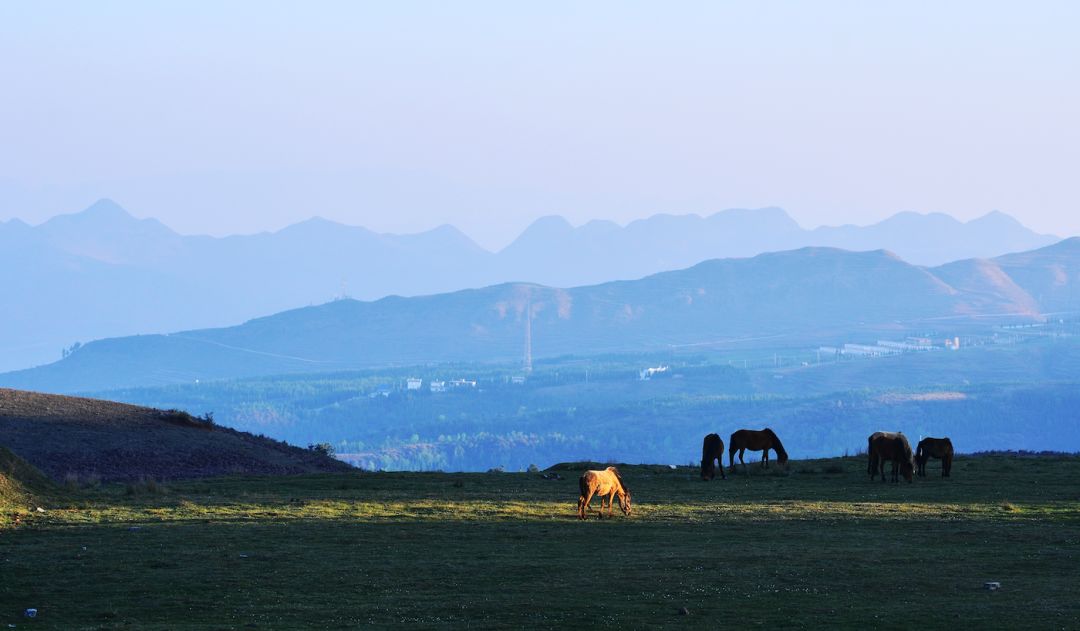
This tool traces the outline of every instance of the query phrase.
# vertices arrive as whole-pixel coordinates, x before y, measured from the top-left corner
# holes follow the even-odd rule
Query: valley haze
[[[728,210],[709,215],[658,215],[624,225],[594,220],[575,228],[557,215],[539,219],[504,249],[489,253],[450,225],[411,235],[381,234],[316,218],[270,233],[218,238],[180,235],[155,219],[136,219],[111,200],[101,200],[79,213],[58,216],[34,227],[15,219],[0,223],[0,277],[7,299],[20,307],[0,313],[0,372],[53,362],[65,348],[100,338],[226,326],[281,311],[347,296],[369,301],[391,295],[418,296],[512,282],[568,287],[639,278],[655,273],[685,268],[709,259],[753,256],[766,252],[816,246],[858,250],[886,249],[913,264],[933,266],[960,259],[992,257],[1051,244],[1059,238],[1035,233],[1003,213],[993,212],[964,224],[944,214],[902,213],[869,227],[845,226],[804,230],[781,209]]]
[[[214,416],[222,424],[298,444],[330,444],[342,458],[366,468],[472,470],[608,457],[615,452],[628,461],[686,462],[702,434],[733,429],[732,424],[769,425],[782,434],[802,436],[788,447],[794,457],[818,457],[859,450],[861,438],[885,424],[919,435],[949,434],[966,450],[1080,448],[1080,435],[1071,424],[1076,370],[1080,370],[1080,237],[1058,240],[1028,233],[1003,216],[991,215],[980,222],[947,222],[955,231],[1006,228],[997,247],[1034,240],[1052,242],[1036,249],[931,266],[915,265],[886,249],[858,251],[812,245],[740,258],[716,258],[639,278],[568,287],[514,281],[441,293],[363,301],[345,298],[255,318],[237,326],[99,339],[80,346],[52,364],[0,374],[0,387],[77,394]],[[276,269],[278,276],[265,275],[258,289],[303,288],[321,265],[359,255],[349,246],[361,237],[389,260],[405,261],[419,252],[442,252],[422,244],[433,234],[394,237],[314,220],[275,234],[232,238],[236,249]],[[597,230],[544,219],[518,240],[525,252],[540,252],[548,244],[567,257],[597,255],[578,234]],[[791,227],[781,211],[722,212],[707,219],[656,217],[657,225],[758,222]],[[106,203],[92,210],[130,229],[169,235],[155,221],[138,221]],[[941,217],[906,215],[892,221],[914,225],[913,248]],[[462,268],[442,282],[465,282],[470,273],[512,273],[510,257],[503,269]],[[165,246],[116,256],[141,261],[170,260]],[[189,238],[212,254],[215,240],[172,236],[175,251],[189,253]],[[303,264],[291,254],[308,242],[328,244]],[[580,427],[581,418],[622,438],[606,441]],[[496,254],[468,247],[481,260],[513,255],[514,245]],[[554,254],[536,273],[558,273]],[[370,264],[376,279],[390,266]],[[448,271],[430,258],[427,271]],[[632,230],[608,226],[616,238]],[[458,233],[449,242],[470,245]],[[104,240],[91,249],[109,251]],[[939,250],[955,240],[937,240]]]

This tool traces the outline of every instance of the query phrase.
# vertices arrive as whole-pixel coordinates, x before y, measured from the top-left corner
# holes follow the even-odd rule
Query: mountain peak
[[[526,230],[526,232],[537,231],[549,232],[554,231],[559,231],[561,232],[573,230],[573,227],[566,218],[559,215],[548,215],[536,219]]]
[[[994,210],[970,221],[967,223],[975,225],[992,225],[1010,228],[1017,228],[1024,229],[1024,226],[1012,216],[997,210]]]
[[[534,247],[547,248],[558,244],[574,232],[574,228],[564,217],[557,215],[549,215],[538,218],[533,222],[512,242],[503,251],[511,251]]]
[[[94,202],[91,206],[76,214],[89,218],[114,220],[121,219],[135,219],[124,208],[111,199],[107,198],[102,198]]]
[[[748,226],[755,224],[783,230],[798,230],[802,228],[784,209],[777,207],[763,207],[754,209],[734,208],[722,210],[706,217],[706,221],[715,221],[738,222]]]

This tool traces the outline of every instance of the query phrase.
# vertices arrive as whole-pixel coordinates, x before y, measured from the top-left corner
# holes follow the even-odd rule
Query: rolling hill
[[[1008,314],[1034,320],[1046,308],[1032,293],[1044,286],[1046,270],[1058,270],[1063,285],[1051,285],[1054,307],[1069,305],[1065,297],[1080,275],[1079,238],[1015,258],[971,261],[930,269],[912,265],[887,251],[853,252],[829,248],[808,248],[741,259],[710,260],[684,270],[656,274],[642,279],[563,289],[519,282],[413,298],[391,297],[372,302],[341,300],[264,317],[233,327],[101,340],[86,345],[62,361],[42,367],[0,375],[0,386],[60,392],[78,392],[282,373],[460,361],[514,361],[522,356],[528,323],[534,357],[709,345],[760,337],[784,337],[803,344],[865,326],[900,330],[928,320]],[[1039,262],[1029,274],[1023,260]]]
[[[82,479],[92,475],[104,481],[137,479],[146,476],[161,480],[236,474],[289,474],[347,470],[349,466],[319,453],[204,422],[181,412],[160,410],[105,401],[5,389],[0,389],[0,448],[7,448],[54,480],[60,480],[70,474]],[[27,480],[27,476],[19,473],[14,479]]]
[[[1036,234],[1000,212],[964,223],[942,214],[903,213],[873,226],[803,229],[780,208],[730,209],[707,216],[660,214],[622,226],[598,220],[576,227],[557,216],[540,218],[507,247],[495,253],[483,249],[450,225],[411,235],[385,234],[315,218],[273,232],[220,238],[179,235],[155,219],[137,219],[111,200],[101,200],[80,213],[57,216],[35,227],[16,220],[0,222],[0,280],[7,302],[19,308],[0,311],[0,372],[50,362],[75,343],[110,337],[226,326],[264,315],[349,295],[368,301],[391,295],[426,295],[509,282],[568,287],[631,279],[684,268],[718,257],[741,257],[808,246],[827,246],[855,250],[889,249],[910,262],[926,265],[972,257],[988,257],[1035,248],[1056,241],[1056,237]]]
[[[0,527],[14,518],[10,513],[29,510],[43,500],[54,495],[56,491],[56,486],[37,469],[0,444]]]

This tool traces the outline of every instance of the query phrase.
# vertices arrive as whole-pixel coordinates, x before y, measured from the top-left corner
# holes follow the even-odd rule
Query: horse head
[[[925,477],[925,467],[929,459],[929,455],[920,450],[916,454],[914,458],[917,474],[921,477]]]
[[[619,498],[620,505],[624,515],[629,516],[631,513],[631,496],[630,492],[625,490]]]
[[[914,465],[913,461],[909,459],[901,460],[900,467],[900,471],[906,481],[910,483],[913,481]]]

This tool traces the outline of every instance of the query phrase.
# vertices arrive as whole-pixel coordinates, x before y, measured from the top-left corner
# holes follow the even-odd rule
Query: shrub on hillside
[[[308,449],[332,458],[335,457],[336,453],[332,444],[325,442],[321,443],[308,444]]]
[[[209,429],[215,427],[215,421],[213,416],[213,412],[206,412],[200,417],[196,417],[185,411],[176,409],[170,409],[162,412],[162,417],[169,422],[205,429]]]
[[[162,493],[166,491],[165,487],[152,477],[143,475],[137,480],[126,484],[125,491],[125,495],[139,495],[148,494],[152,495]]]

